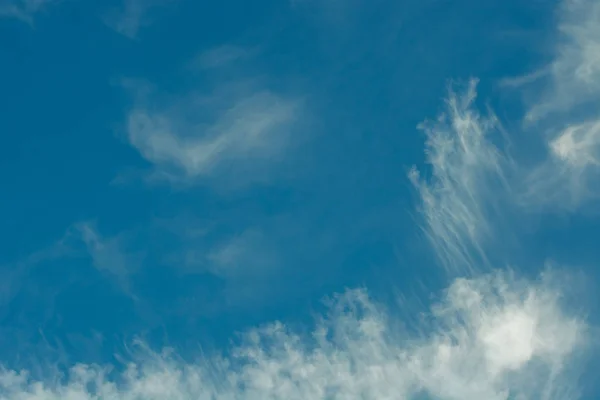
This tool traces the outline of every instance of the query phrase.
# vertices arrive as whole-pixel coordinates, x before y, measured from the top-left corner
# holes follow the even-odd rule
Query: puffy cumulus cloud
[[[420,209],[424,222],[424,230],[446,268],[452,272],[462,272],[481,268],[486,262],[484,244],[494,237],[490,219],[495,203],[507,189],[506,173],[511,162],[493,143],[493,136],[501,133],[500,125],[494,115],[481,115],[474,105],[477,81],[472,79],[463,93],[451,91],[447,100],[445,112],[440,115],[437,120],[422,124],[421,128],[426,135],[426,160],[431,168],[431,179],[423,179],[416,167],[410,171],[409,177],[417,189],[420,199]]]
[[[399,328],[400,324],[386,311],[371,300],[364,290],[352,290],[332,300],[328,314],[319,319],[310,335],[297,334],[278,322],[246,333],[243,341],[226,356],[204,358],[198,362],[185,361],[171,353],[146,354],[120,371],[94,365],[76,365],[67,375],[35,380],[22,371],[3,370],[0,376],[0,399],[12,400],[165,399],[378,399],[416,399],[425,397],[439,399],[570,399],[578,397],[574,386],[576,370],[571,367],[585,347],[586,325],[561,305],[560,297],[548,281],[542,280],[537,283],[519,282],[507,274],[496,274],[473,279],[457,279],[448,289],[443,298],[429,313],[429,322],[422,326],[424,334],[412,334]]]
[[[59,0],[0,0],[0,17],[10,17],[19,19],[29,24],[33,24],[33,18],[36,13],[40,11],[48,5],[56,2]]]
[[[141,155],[155,167],[154,177],[182,183],[190,183],[197,179],[213,177],[224,172],[235,172],[240,177],[250,174],[258,167],[281,157],[291,139],[291,126],[298,116],[300,102],[295,99],[286,98],[268,90],[257,90],[230,100],[227,106],[211,114],[204,121],[195,121],[170,110],[161,111],[144,108],[135,108],[128,116],[127,131],[130,144],[137,149]],[[192,103],[186,107],[188,113],[206,114],[206,110],[211,105]]]

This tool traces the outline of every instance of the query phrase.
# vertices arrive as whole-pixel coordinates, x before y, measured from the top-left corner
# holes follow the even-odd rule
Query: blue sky
[[[0,0],[0,180],[3,189],[0,198],[0,365],[0,400],[93,399],[582,399],[599,397],[594,375],[598,334],[598,209],[600,173],[600,27],[600,5],[591,0],[534,1],[292,0],[197,2],[185,0]]]

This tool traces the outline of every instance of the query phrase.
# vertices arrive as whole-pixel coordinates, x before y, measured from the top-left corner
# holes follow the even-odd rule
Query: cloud
[[[0,17],[9,17],[18,19],[31,25],[33,24],[33,19],[34,15],[50,4],[58,2],[56,0],[0,0]]]
[[[485,268],[477,263],[486,257],[485,244],[495,238],[492,189],[505,186],[504,168],[508,161],[493,144],[490,135],[499,128],[494,116],[484,117],[472,109],[476,82],[472,80],[462,96],[452,92],[447,103],[447,113],[433,123],[422,125],[427,137],[428,160],[432,168],[431,179],[423,180],[414,170],[411,175],[420,196],[426,230],[435,250],[448,268],[461,273],[467,264],[472,272],[468,278],[456,277],[429,310],[401,310],[386,308],[372,300],[364,289],[349,290],[329,300],[327,312],[319,316],[313,326],[301,333],[278,321],[247,331],[240,342],[220,355],[210,354],[196,360],[179,355],[173,350],[156,353],[142,345],[140,353],[130,355],[124,368],[83,364],[74,365],[67,376],[32,377],[26,373],[5,368],[0,376],[0,400],[15,400],[67,398],[82,400],[102,398],[137,399],[355,399],[420,399],[475,400],[537,399],[552,400],[580,398],[579,377],[590,345],[591,329],[583,317],[567,305],[564,290],[578,290],[567,286],[563,277],[546,270],[537,280],[522,279],[509,272],[480,273]],[[208,258],[221,267],[224,275],[236,272],[248,249],[263,241],[254,231],[246,233],[216,248]],[[412,313],[419,315],[405,321],[398,318]],[[98,242],[93,234],[88,234],[88,243]]]
[[[178,183],[192,183],[198,179],[213,177],[217,174],[235,173],[242,177],[253,173],[261,166],[275,161],[282,156],[291,139],[291,126],[298,116],[301,104],[298,100],[287,98],[268,90],[256,90],[228,101],[224,109],[216,110],[210,102],[190,102],[184,106],[186,115],[168,110],[154,110],[147,108],[136,108],[129,113],[127,124],[127,131],[129,142],[155,168],[153,178],[164,179]],[[207,116],[202,120],[197,122],[196,115]]]
[[[477,80],[471,80],[463,93],[456,93],[451,89],[446,105],[445,113],[441,114],[436,121],[424,123],[420,127],[426,135],[426,160],[431,168],[431,179],[422,179],[418,170],[413,167],[408,176],[418,190],[424,231],[447,270],[454,273],[477,270],[487,264],[485,246],[494,236],[490,219],[494,210],[494,203],[499,201],[508,188],[506,173],[511,163],[493,143],[494,136],[502,136],[499,123],[494,115],[485,116],[478,113],[474,105]]]
[[[594,181],[600,177],[600,115],[597,111],[600,101],[600,28],[597,23],[600,16],[600,3],[592,0],[564,0],[559,8],[557,35],[553,61],[527,76],[513,81],[516,87],[524,90],[532,101],[525,115],[526,126],[533,127],[537,132],[541,131],[548,153],[548,158],[523,179],[523,195],[520,202],[530,209],[560,208],[572,211],[595,200],[600,193]]]
[[[519,79],[503,82],[504,86],[523,88],[531,85],[536,92],[537,102],[529,108],[525,118],[530,123],[536,122],[537,135],[542,129],[542,140],[546,143],[547,155],[538,162],[530,162],[538,156],[530,150],[526,164],[517,162],[508,151],[511,143],[503,142],[504,132],[498,120],[491,111],[483,115],[475,108],[476,80],[471,80],[467,89],[462,94],[451,91],[444,114],[435,121],[421,126],[427,137],[426,159],[431,169],[431,177],[423,180],[415,167],[408,174],[418,190],[423,229],[447,270],[457,273],[472,272],[489,264],[489,253],[500,245],[499,237],[506,239],[507,232],[502,232],[503,223],[511,212],[527,213],[558,209],[575,210],[600,196],[596,182],[600,175],[600,117],[592,106],[600,100],[600,59],[593,49],[600,49],[600,32],[595,23],[600,10],[597,2],[582,0],[564,1],[560,9],[559,39],[556,50],[556,58],[550,65]]]
[[[75,364],[66,375],[41,374],[39,378],[6,366],[0,373],[0,400],[93,399],[311,399],[410,399],[489,400],[526,399],[562,400],[579,398],[579,375],[589,343],[590,326],[566,303],[561,289],[569,289],[564,281],[547,272],[534,281],[518,278],[508,272],[481,273],[492,268],[488,260],[489,248],[498,244],[498,207],[512,188],[512,162],[494,143],[494,135],[503,133],[495,116],[479,114],[474,107],[476,81],[471,81],[463,94],[450,93],[445,113],[433,122],[421,125],[427,137],[427,160],[432,172],[428,179],[413,169],[409,175],[418,192],[424,230],[446,270],[455,275],[439,300],[427,311],[386,309],[371,299],[365,289],[349,290],[330,301],[328,311],[301,333],[278,321],[246,332],[241,343],[228,349],[223,355],[209,355],[195,361],[171,350],[157,354],[147,348],[127,359],[125,367]],[[181,103],[166,107],[137,106],[129,115],[127,130],[129,141],[151,165],[157,175],[175,181],[194,182],[201,178],[221,176],[224,169],[246,174],[258,162],[272,163],[288,146],[290,124],[298,118],[298,102],[265,90],[255,90],[228,100],[229,106],[203,108],[204,102],[185,102],[184,111],[178,109]],[[264,240],[251,231],[218,247],[208,257],[222,277],[240,273],[240,262]],[[589,165],[591,157],[578,157],[584,144],[595,143],[594,124],[557,137],[551,143],[552,157],[567,165]],[[84,224],[79,230],[99,269],[109,271],[122,264],[109,262],[120,247],[101,237],[95,230]],[[413,320],[397,319],[412,312],[419,313]],[[467,271],[467,277],[455,277]]]
[[[328,314],[319,319],[310,335],[297,334],[281,323],[274,323],[245,333],[242,343],[222,357],[208,356],[198,361],[185,360],[168,353],[139,355],[120,373],[99,366],[80,364],[72,368],[67,378],[49,377],[38,381],[21,372],[4,369],[0,376],[0,400],[46,400],[58,398],[84,400],[101,398],[138,399],[311,399],[419,399],[425,395],[437,399],[570,399],[578,398],[575,386],[577,370],[570,368],[585,348],[587,329],[584,323],[560,304],[560,297],[545,279],[536,284],[514,280],[508,274],[496,274],[472,280],[458,279],[449,287],[442,300],[429,312],[432,323],[426,326],[427,334],[412,334],[401,329],[390,313],[372,301],[364,290],[350,290],[332,300]]]
[[[559,21],[554,59],[546,69],[546,73],[540,75],[541,86],[538,101],[531,107],[526,116],[526,121],[531,122],[553,117],[553,113],[571,113],[575,107],[582,106],[588,103],[597,103],[600,98],[600,28],[596,22],[600,16],[600,4],[593,0],[564,0],[561,4],[558,15]]]
[[[153,9],[166,4],[169,0],[124,0],[121,9],[114,9],[105,16],[104,20],[107,25],[118,33],[130,39],[136,39],[141,28],[148,26],[154,21],[150,14]]]

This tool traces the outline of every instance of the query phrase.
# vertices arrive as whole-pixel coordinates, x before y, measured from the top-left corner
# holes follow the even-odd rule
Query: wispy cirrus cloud
[[[600,17],[600,4],[592,0],[565,0],[559,8],[554,57],[550,63],[531,75],[531,79],[520,80],[518,87],[526,89],[532,102],[525,116],[525,123],[537,130],[543,130],[543,138],[547,142],[548,158],[525,178],[523,204],[532,208],[558,207],[571,211],[599,197],[600,193],[595,182],[600,176],[600,116],[597,111],[600,100],[600,29],[597,22]]]
[[[207,121],[195,122],[168,111],[136,108],[128,115],[127,132],[130,143],[155,168],[153,177],[178,182],[188,182],[209,177],[232,168],[242,175],[245,168],[251,168],[265,162],[274,161],[281,156],[290,138],[290,126],[297,117],[300,105],[298,101],[280,96],[270,90],[259,90],[231,100],[227,108],[216,111]],[[206,112],[199,105],[198,113]],[[196,106],[192,105],[191,113]]]
[[[202,181],[215,180],[234,182],[261,181],[268,170],[289,156],[289,150],[304,139],[306,132],[301,132],[300,127],[306,119],[306,102],[302,95],[297,93],[285,93],[271,88],[270,80],[249,72],[247,66],[258,49],[229,45],[224,45],[201,52],[187,65],[191,80],[200,80],[188,90],[182,93],[169,93],[161,91],[147,83],[131,79],[122,80],[122,85],[133,94],[136,100],[128,114],[125,128],[128,141],[152,167],[152,172],[147,176],[152,181],[167,181],[177,185],[192,185]],[[224,76],[213,76],[210,83],[204,82],[192,72],[207,72],[228,71]],[[240,59],[247,60],[242,67],[235,62]]]
[[[488,244],[497,245],[492,240],[512,207],[523,212],[560,208],[573,211],[600,196],[596,182],[600,176],[600,120],[594,106],[600,101],[600,61],[593,49],[600,49],[600,37],[595,21],[600,11],[596,1],[564,1],[559,10],[558,38],[554,58],[550,65],[522,78],[503,82],[514,88],[531,87],[535,94],[528,97],[538,98],[527,111],[524,121],[531,123],[536,122],[535,130],[546,143],[547,156],[532,166],[517,162],[502,144],[501,140],[505,137],[501,124],[491,111],[484,115],[475,108],[476,81],[472,80],[464,93],[450,95],[444,114],[435,121],[421,126],[427,137],[426,151],[427,161],[431,168],[431,179],[422,179],[415,168],[409,176],[418,189],[425,233],[437,249],[437,253],[446,267],[454,272],[474,271],[487,264]]]
[[[126,133],[128,141],[152,167],[149,180],[162,180],[181,185],[190,185],[211,179],[233,180],[239,182],[262,179],[262,173],[284,159],[288,150],[299,141],[297,125],[303,120],[304,102],[301,96],[280,93],[270,88],[265,79],[250,79],[238,68],[234,68],[232,77],[216,79],[207,87],[178,94],[162,93],[155,89],[128,79],[123,84],[136,95],[137,100],[127,116]],[[251,50],[213,49],[200,54],[194,61],[201,68],[225,68],[238,57],[248,57]]]
[[[411,170],[409,177],[417,189],[420,200],[420,210],[424,220],[424,230],[445,267],[453,273],[478,270],[487,265],[485,246],[494,238],[493,214],[495,202],[499,201],[508,189],[508,183],[505,176],[511,161],[493,144],[494,136],[501,136],[500,124],[493,114],[486,116],[478,112],[475,106],[477,80],[471,80],[463,93],[457,93],[451,88],[444,113],[439,116],[437,120],[422,124],[421,128],[426,135],[426,160],[431,168],[431,179],[422,179],[416,167]]]

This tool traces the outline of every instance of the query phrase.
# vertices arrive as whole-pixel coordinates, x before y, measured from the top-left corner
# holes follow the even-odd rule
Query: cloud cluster
[[[600,177],[600,117],[596,109],[600,102],[600,32],[596,22],[600,14],[600,3],[587,0],[567,0],[560,6],[558,33],[555,56],[550,65],[510,84],[514,87],[532,86],[535,100],[525,115],[525,122],[534,128],[546,145],[548,155],[534,167],[518,163],[499,144],[504,134],[497,118],[491,112],[483,116],[474,105],[477,80],[472,80],[463,94],[450,93],[445,112],[435,121],[421,126],[427,137],[426,149],[427,161],[431,168],[431,179],[423,179],[415,168],[408,174],[418,191],[424,231],[447,270],[453,273],[473,272],[488,264],[487,256],[491,247],[498,244],[497,232],[511,205],[524,212],[566,209],[573,212],[599,198],[600,192],[597,182]]]
[[[21,372],[4,370],[0,376],[0,400],[99,399],[143,400],[162,399],[356,399],[418,399],[424,395],[437,399],[563,399],[576,398],[575,388],[571,386],[576,371],[566,368],[585,342],[586,326],[580,319],[562,308],[559,297],[548,282],[534,283],[516,281],[508,275],[495,274],[471,280],[458,279],[448,289],[443,299],[429,314],[429,322],[421,326],[426,333],[412,335],[361,290],[351,290],[335,299],[326,317],[320,319],[310,335],[298,335],[278,322],[246,333],[242,344],[223,357],[208,357],[196,362],[186,361],[168,354],[146,354],[119,372],[92,365],[77,365],[65,376],[38,381]]]

